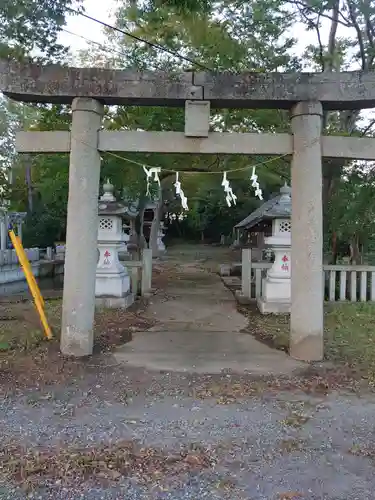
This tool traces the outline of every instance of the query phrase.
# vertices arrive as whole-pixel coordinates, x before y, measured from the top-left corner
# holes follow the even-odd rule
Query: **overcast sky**
[[[68,16],[68,20],[66,29],[77,34],[99,43],[104,41],[104,37],[102,31],[102,26],[98,23],[87,19],[81,16]],[[103,1],[97,0],[85,0],[84,3],[85,9],[87,14],[103,22],[113,23],[113,15],[110,14],[116,7],[116,0],[107,0]],[[88,44],[82,39],[63,32],[60,36],[59,41],[65,45],[71,47],[72,51],[86,48]]]
[[[69,16],[66,29],[74,33],[99,43],[103,42],[105,39],[102,32],[102,26],[98,23],[87,19],[81,16]],[[113,24],[114,20],[113,12],[116,7],[116,0],[108,0],[104,1],[94,0],[85,0],[84,5],[87,14],[99,20]],[[301,25],[294,25],[293,35],[298,41],[298,51],[302,52],[307,45],[316,43],[316,36],[314,31],[306,32]],[[73,52],[77,50],[87,48],[88,44],[86,41],[76,36],[63,32],[60,36],[60,42],[70,47]],[[323,26],[322,35],[322,39],[325,40],[328,34],[329,22],[327,20],[327,26]]]

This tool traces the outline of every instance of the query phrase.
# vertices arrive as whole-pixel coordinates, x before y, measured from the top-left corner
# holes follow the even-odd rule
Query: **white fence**
[[[360,302],[375,301],[375,266],[360,265],[356,266],[352,265],[323,265],[323,283],[325,294],[325,300],[332,302],[342,301]],[[242,252],[242,267],[241,290],[243,296],[254,300],[262,295],[262,282],[269,268],[273,266],[271,262],[251,262],[251,251],[245,248]]]
[[[375,266],[371,266],[361,265],[357,266],[343,265],[324,265],[326,299],[331,302],[348,300],[352,302],[358,302],[375,301]]]

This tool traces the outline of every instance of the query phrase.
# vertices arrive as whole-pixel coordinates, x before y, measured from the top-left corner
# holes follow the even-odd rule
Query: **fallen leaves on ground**
[[[8,349],[0,351],[0,387],[1,393],[16,387],[61,383],[74,377],[83,375],[87,369],[87,360],[70,359],[61,355],[59,348],[59,341],[62,304],[61,300],[46,301],[46,312],[54,332],[54,336],[52,340],[46,342],[40,329],[39,320],[33,304],[29,302],[7,304],[8,311],[17,310],[20,319],[12,322],[11,328],[0,321],[0,341],[7,343]],[[140,299],[128,310],[120,309],[104,309],[96,311],[95,320],[95,335],[94,350],[95,354],[110,350],[114,347],[130,341],[134,332],[138,330],[146,330],[155,324],[154,320],[142,317],[146,304]]]
[[[286,439],[283,439],[280,444],[280,452],[283,454],[287,453],[291,453],[301,451],[307,446],[307,442],[305,440],[294,438],[290,438]]]
[[[260,397],[264,394],[276,394],[283,391],[300,391],[306,394],[323,396],[333,391],[343,389],[358,392],[360,387],[352,371],[342,367],[325,368],[323,367],[310,367],[299,375],[290,377],[271,377],[255,378],[251,376],[243,375],[244,376],[234,375],[212,376],[204,378],[192,384],[193,387],[190,392],[191,396],[197,399],[203,399],[212,398],[216,399],[217,404],[230,404],[235,403],[241,399],[246,399],[252,397]]]
[[[348,453],[352,455],[357,456],[365,457],[369,459],[373,462],[374,465],[375,461],[375,449],[374,447],[359,445],[361,444],[354,444],[348,451]]]
[[[25,448],[18,445],[9,445],[0,449],[0,475],[20,486],[30,489],[51,484],[67,486],[86,482],[111,484],[125,478],[131,478],[143,483],[154,482],[168,475],[175,476],[193,470],[209,469],[216,463],[210,452],[202,448],[186,449],[176,452],[151,448],[140,448],[132,441],[125,441],[114,445],[105,445],[89,448],[51,448],[47,449]]]
[[[282,422],[284,425],[289,426],[296,428],[301,428],[304,424],[308,422],[310,418],[308,415],[305,415],[297,412],[293,412],[285,418]]]
[[[304,495],[300,492],[294,491],[290,491],[292,492],[287,492],[278,494],[278,499],[281,500],[296,500],[302,498]]]

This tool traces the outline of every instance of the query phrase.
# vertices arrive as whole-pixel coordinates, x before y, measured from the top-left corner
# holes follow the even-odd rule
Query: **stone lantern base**
[[[111,275],[108,273],[103,273],[102,277],[97,271],[96,278],[96,304],[98,307],[115,308],[126,308],[134,303],[134,294],[130,292],[129,287],[130,289],[129,276],[125,271],[122,273],[115,273]]]
[[[267,277],[263,279],[262,286],[262,296],[258,298],[257,302],[259,309],[262,314],[285,314],[290,313],[291,304],[290,295],[291,297],[290,284],[290,279],[271,279]]]
[[[291,303],[291,280],[290,255],[291,251],[290,246],[290,232],[288,235],[267,237],[266,243],[270,245],[273,250],[275,255],[275,259],[272,267],[268,270],[267,275],[262,281],[262,293],[258,300],[258,305],[259,309],[262,314],[281,314],[290,313]]]
[[[125,309],[131,306],[134,302],[134,296],[132,293],[128,293],[125,297],[96,297],[95,300],[95,305],[99,308]]]
[[[105,245],[98,243],[100,255],[99,262],[97,267],[95,287],[96,305],[100,307],[117,308],[128,308],[134,301],[134,294],[130,292],[130,278],[126,269],[118,260],[116,251],[116,245],[110,244]],[[115,256],[114,260],[110,261],[111,256]],[[110,257],[106,257],[107,253]]]

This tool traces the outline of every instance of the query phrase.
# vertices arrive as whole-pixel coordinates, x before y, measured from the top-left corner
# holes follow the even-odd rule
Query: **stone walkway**
[[[132,342],[117,350],[115,357],[118,362],[151,370],[161,370],[191,373],[220,373],[224,371],[257,375],[288,375],[305,366],[281,352],[274,350],[256,340],[249,333],[240,333],[247,325],[248,319],[238,312],[233,294],[225,287],[218,275],[205,269],[204,260],[179,264],[175,259],[171,258],[161,264],[161,272],[172,275],[165,293],[161,290],[154,296],[146,313],[146,317],[158,320],[157,325],[147,331],[135,333]]]

